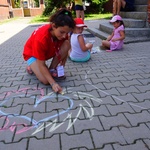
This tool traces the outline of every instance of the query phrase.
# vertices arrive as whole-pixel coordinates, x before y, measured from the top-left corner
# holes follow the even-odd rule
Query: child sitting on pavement
[[[119,15],[115,15],[110,21],[110,23],[112,23],[114,27],[114,29],[111,35],[110,36],[109,35],[107,39],[102,41],[102,46],[100,47],[107,48],[105,49],[109,48],[109,50],[105,50],[109,52],[116,50],[122,49],[125,37],[125,29],[124,24],[121,17]]]
[[[84,29],[84,27],[87,27],[84,23],[82,19],[81,18],[77,18],[75,19],[76,27],[74,29],[72,34],[71,37],[70,42],[71,40],[71,49],[69,53],[69,56],[72,61],[79,62],[85,62],[89,60],[91,56],[91,53],[90,52],[93,46],[93,44],[89,43],[86,44],[85,41],[84,37],[82,33]]]

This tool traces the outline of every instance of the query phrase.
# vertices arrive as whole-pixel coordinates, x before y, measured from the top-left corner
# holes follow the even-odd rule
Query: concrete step
[[[142,28],[146,27],[146,24],[144,20],[135,19],[127,18],[123,18],[123,20],[125,27],[134,28]]]
[[[146,36],[150,38],[150,28],[125,28],[125,34],[130,37],[137,37],[141,36],[142,37]]]
[[[141,42],[150,41],[150,36],[146,36],[142,37],[142,36],[129,37],[127,35],[124,41],[125,44],[132,43]],[[96,36],[103,40],[107,38],[109,35],[108,33],[98,30],[100,29],[93,28],[89,28],[85,30],[87,30],[87,31]],[[101,46],[101,43],[100,44]]]
[[[113,30],[114,27],[108,22],[104,23],[99,24],[99,30],[103,32],[105,32],[109,34],[111,34]]]
[[[147,10],[147,5],[135,5],[135,11],[140,12],[146,12]]]
[[[135,11],[129,12],[121,12],[120,16],[121,15],[122,16],[125,26],[125,33],[126,37],[124,41],[125,43],[138,42],[146,41],[150,41],[150,28],[147,24],[147,8],[148,0],[135,0]],[[99,28],[88,28],[87,30],[96,36],[97,36],[102,39],[106,39],[112,32],[114,28],[112,24],[111,25],[107,19],[99,24]]]
[[[135,5],[147,5],[148,4],[148,0],[135,0]]]
[[[146,27],[146,22],[143,20],[135,19],[127,18],[123,18],[123,20],[125,27],[127,27],[131,28],[129,27],[134,28],[142,28]],[[104,21],[104,22],[100,24],[106,24],[107,25],[109,21]]]
[[[107,38],[109,34],[105,32],[98,30],[100,29],[92,28],[87,28],[86,30],[96,36],[103,40]]]
[[[127,27],[126,26],[125,31],[126,36],[133,37],[140,36],[138,35],[143,36],[150,36],[150,28],[131,28]],[[108,22],[106,23],[101,23],[99,26],[99,30],[103,32],[105,32],[109,34],[111,34],[113,30],[114,26],[113,28],[113,25]]]
[[[121,12],[120,14],[123,18],[127,18],[138,19],[146,21],[147,16],[147,12],[137,12],[134,11],[130,12]]]

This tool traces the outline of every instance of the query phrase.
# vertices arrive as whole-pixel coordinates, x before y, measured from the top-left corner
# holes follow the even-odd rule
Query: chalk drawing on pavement
[[[84,92],[76,91],[75,92],[73,88],[68,88],[63,91],[65,95],[55,94],[54,92],[48,93],[46,96],[43,88],[33,88],[27,87],[29,88],[24,88],[17,91],[13,91],[2,93],[0,97],[0,121],[4,123],[0,129],[0,132],[7,130],[11,130],[9,131],[14,132],[17,126],[22,126],[22,128],[18,130],[16,130],[15,134],[20,134],[25,132],[29,130],[33,130],[32,135],[34,135],[46,128],[49,128],[49,132],[53,132],[54,131],[60,127],[65,123],[68,122],[66,130],[67,131],[74,125],[80,116],[82,110],[85,114],[87,116],[85,117],[92,121],[94,114],[94,109],[92,104],[91,101],[94,101],[98,103],[102,104],[102,99],[96,97],[90,94]],[[30,100],[34,100],[33,109],[33,111],[40,105],[45,101],[50,101],[54,102],[56,100],[63,99],[63,101],[67,101],[68,105],[60,111],[56,113],[51,114],[51,112],[49,115],[38,120],[33,118],[33,117],[25,115],[22,115],[17,112],[9,112],[10,109],[9,109],[15,98],[23,99],[24,98],[29,98]],[[94,85],[88,80],[88,75],[92,70],[93,68],[89,70],[85,76],[85,81],[91,86],[99,92],[112,97],[114,99],[120,101],[129,105],[143,109],[148,109],[140,106],[130,102],[126,102],[125,100],[118,98],[118,97],[108,93]],[[77,116],[72,116],[72,110],[77,106],[78,111],[76,115]],[[58,118],[63,115],[65,115],[65,116],[61,122],[58,121]],[[21,119],[20,123],[17,122],[19,117],[19,119]],[[71,95],[71,99],[69,96],[66,95]],[[78,100],[73,100],[73,99],[77,99]]]
[[[1,97],[0,96],[0,100],[4,100],[0,102],[0,120],[4,122],[3,126],[0,129],[0,133],[1,131],[10,130],[12,133],[16,128],[18,126],[23,126],[22,128],[16,131],[16,134],[20,134],[29,130],[33,130],[33,135],[41,131],[45,128],[50,127],[49,132],[53,132],[54,131],[66,122],[66,120],[69,120],[68,123],[66,130],[67,131],[74,125],[81,113],[81,111],[84,111],[86,118],[92,119],[94,115],[94,110],[92,105],[89,101],[94,101],[100,103],[102,102],[102,100],[90,94],[89,94],[82,92],[73,92],[71,91],[75,91],[71,88],[67,88],[69,89],[63,91],[65,95],[62,95],[58,94],[52,92],[44,96],[44,91],[43,89],[39,89],[33,88],[35,89],[29,88],[25,88],[17,91],[14,91],[3,93]],[[10,112],[9,113],[10,103],[12,103],[14,98],[18,98],[21,99],[26,97],[26,94],[29,99],[35,99],[35,103],[33,107],[33,112],[43,101],[47,100],[52,101],[56,99],[63,99],[63,100],[68,102],[68,107],[67,107],[55,114],[51,115],[51,114],[48,116],[39,120],[37,120],[26,115],[22,115],[18,113]],[[76,115],[72,119],[72,114],[71,109],[73,109],[73,106],[78,102],[78,108],[77,106],[78,111]],[[59,117],[64,114],[66,115],[66,116],[61,123],[57,123],[58,117]],[[79,100],[81,101],[74,101],[73,99],[67,96],[66,95],[71,93],[73,98],[74,97],[81,99]],[[34,91],[37,95],[37,90],[39,93],[39,98],[35,98]],[[18,119],[22,119],[20,123],[16,123]],[[28,90],[28,94],[27,94],[27,90]],[[13,122],[11,121],[9,120],[13,120]],[[47,121],[51,121],[50,123]],[[46,122],[46,126],[44,125]]]

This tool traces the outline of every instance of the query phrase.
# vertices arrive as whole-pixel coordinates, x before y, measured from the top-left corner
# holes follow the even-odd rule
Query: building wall
[[[8,2],[6,1],[8,0],[0,0],[0,20],[3,20],[8,19],[12,17],[22,17],[31,16],[42,15],[44,9],[44,5],[42,3],[39,8],[11,8]]]
[[[13,15],[13,17],[24,17],[24,15],[23,8],[14,8],[12,9]]]
[[[0,20],[4,19],[8,19],[10,17],[9,12],[9,5],[7,1],[8,0],[1,0],[0,5]]]
[[[44,8],[41,4],[39,8],[25,8],[23,9],[24,15],[25,17],[30,16],[42,15],[42,14],[44,10]]]
[[[41,8],[32,8],[30,11],[30,16],[32,16],[41,15],[43,11]]]

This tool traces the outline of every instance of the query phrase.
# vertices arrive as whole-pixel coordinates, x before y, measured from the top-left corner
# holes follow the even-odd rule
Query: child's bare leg
[[[104,45],[104,41],[106,40],[102,40],[102,45],[100,46],[106,47]]]
[[[110,48],[110,42],[106,40],[103,40],[102,42],[102,46],[109,48]]]

